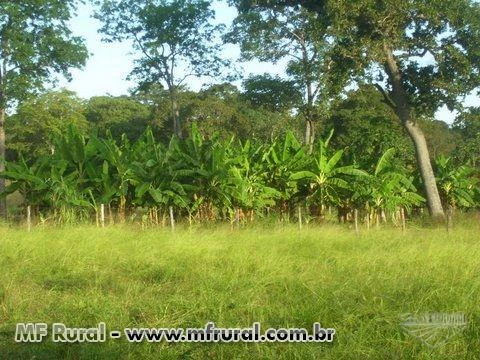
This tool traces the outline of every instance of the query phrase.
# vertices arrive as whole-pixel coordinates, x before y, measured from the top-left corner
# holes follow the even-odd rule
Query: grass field
[[[221,227],[171,232],[167,230],[142,230],[136,226],[107,228],[81,227],[60,229],[36,228],[30,233],[18,228],[0,227],[0,359],[11,359],[304,359],[480,359],[480,227],[473,223],[459,227],[449,234],[443,229],[408,228],[406,235],[395,229],[369,230],[357,238],[351,230],[333,226],[305,228],[300,231],[294,226],[231,230]],[[230,343],[204,344],[128,343],[124,338],[100,344],[56,344],[49,341],[38,344],[16,344],[13,339],[16,322],[62,322],[71,327],[90,327],[105,321],[109,330],[127,327],[202,327],[211,320],[219,327],[246,327],[259,320],[263,327],[310,327],[318,320],[324,327],[334,327],[337,333],[333,344],[303,343]],[[402,313],[461,312],[468,316],[468,328],[444,346],[432,350],[401,330],[399,323]]]

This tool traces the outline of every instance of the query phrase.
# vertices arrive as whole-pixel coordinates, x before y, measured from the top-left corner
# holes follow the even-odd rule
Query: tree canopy
[[[335,87],[327,80],[329,61],[325,55],[329,48],[330,44],[327,38],[326,25],[318,19],[319,15],[302,8],[275,6],[269,7],[251,7],[242,11],[234,21],[232,28],[225,38],[228,42],[239,43],[241,50],[241,57],[246,60],[257,59],[275,64],[282,60],[287,60],[286,74],[289,82],[294,83],[301,93],[303,101],[298,103],[297,109],[304,117],[306,121],[305,141],[311,148],[315,139],[315,126],[319,119],[315,107],[317,101],[326,103],[328,93],[333,91]]]
[[[99,1],[100,7],[95,17],[104,23],[100,31],[104,36],[104,40],[110,42],[128,40],[132,42],[139,55],[129,78],[137,81],[140,89],[145,89],[155,84],[161,84],[170,92],[174,133],[180,136],[182,132],[176,95],[178,88],[191,76],[197,77],[218,75],[227,61],[220,54],[221,44],[218,37],[223,25],[212,25],[215,14],[211,7],[210,1],[202,0],[106,0]]]
[[[444,215],[423,131],[416,123],[416,118],[421,115],[432,115],[440,106],[445,105],[451,109],[461,109],[461,98],[479,88],[480,79],[480,5],[473,0],[419,1],[398,2],[391,0],[332,1],[300,0],[233,0],[241,12],[248,12],[252,7],[267,8],[301,6],[318,14],[318,18],[327,28],[332,44],[330,56],[333,61],[331,69],[337,81],[366,80],[376,85],[405,127],[415,145],[418,167],[421,173],[431,214],[435,216]]]
[[[25,155],[29,158],[35,158],[41,155],[50,154],[54,151],[53,137],[65,133],[70,126],[76,126],[82,133],[86,133],[88,126],[87,120],[84,115],[84,104],[82,100],[72,92],[67,90],[59,91],[47,92],[31,99],[21,102],[17,109],[16,113],[9,118],[7,123],[8,149],[17,153]]]
[[[75,0],[66,0],[62,1],[54,0],[5,0],[0,3],[0,172],[4,170],[5,148],[5,130],[4,125],[6,108],[17,101],[24,99],[30,94],[44,87],[46,83],[55,81],[57,73],[70,78],[69,70],[73,67],[82,67],[89,55],[82,39],[73,35],[68,26],[68,22],[72,17],[79,1]],[[0,203],[0,217],[6,216],[6,204],[4,198]],[[0,177],[0,194],[4,189],[4,179]]]

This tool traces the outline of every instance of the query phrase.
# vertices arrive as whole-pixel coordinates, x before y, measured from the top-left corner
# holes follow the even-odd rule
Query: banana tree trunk
[[[416,151],[417,162],[424,185],[429,210],[432,217],[440,218],[444,218],[444,211],[441,202],[433,170],[431,163],[428,149],[424,134],[418,125],[411,118],[410,107],[403,83],[402,75],[392,50],[386,43],[384,46],[384,53],[386,57],[385,69],[392,85],[392,90],[393,102],[392,106],[412,140]]]

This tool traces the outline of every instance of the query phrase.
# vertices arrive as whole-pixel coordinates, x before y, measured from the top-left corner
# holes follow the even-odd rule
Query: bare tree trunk
[[[306,75],[306,90],[307,100],[305,116],[306,118],[306,124],[305,143],[308,148],[309,153],[313,153],[313,146],[315,139],[315,125],[313,115],[313,107],[315,99],[315,94],[311,71]],[[302,49],[302,60],[304,69],[311,69],[311,59],[310,59],[305,39],[301,38],[298,38],[300,45]]]
[[[453,227],[453,209],[451,205],[449,203],[447,210],[447,232],[450,232]]]
[[[172,112],[173,124],[173,128],[174,134],[181,138],[182,136],[181,126],[180,122],[179,109],[177,100],[174,96],[172,99]]]
[[[311,127],[311,123],[308,119],[306,122],[305,143],[309,148],[309,152],[311,152],[310,148],[311,132],[312,131]]]
[[[5,109],[1,108],[0,111],[0,172],[3,172],[5,169],[5,155],[6,151],[5,140]],[[0,197],[0,218],[7,219],[7,210],[6,197]],[[5,190],[5,179],[0,177],[0,193],[3,193]],[[0,98],[4,96],[0,96]]]
[[[423,132],[418,125],[412,122],[406,122],[405,126],[415,145],[417,160],[424,186],[426,194],[429,211],[432,216],[442,218],[444,217],[444,213],[439,194],[432,166],[426,141]]]
[[[310,154],[313,152],[313,147],[315,139],[315,123],[313,120],[309,119],[310,120],[307,120],[306,143],[307,147],[308,145],[308,150]]]
[[[426,194],[429,211],[432,217],[444,218],[445,214],[442,206],[434,174],[425,137],[419,126],[411,119],[410,108],[402,79],[402,75],[398,67],[397,62],[390,47],[386,43],[384,46],[384,52],[386,56],[386,64],[385,68],[392,85],[392,94],[394,104],[390,104],[402,122],[413,142],[416,151],[417,161],[421,176],[423,181]],[[384,92],[384,96],[387,96]]]
[[[182,137],[182,133],[180,121],[179,107],[178,104],[177,92],[175,87],[173,83],[172,83],[168,85],[168,86],[171,104],[171,114],[173,122],[173,133],[179,137],[180,138]]]
[[[114,220],[112,210],[110,202],[108,205],[108,212],[109,220],[109,224],[112,225],[114,224]]]
[[[121,224],[125,223],[126,217],[126,200],[125,196],[121,196],[120,199],[118,211],[119,221]]]

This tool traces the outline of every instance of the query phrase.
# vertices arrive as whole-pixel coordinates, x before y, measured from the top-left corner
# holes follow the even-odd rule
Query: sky
[[[126,80],[127,76],[133,68],[133,61],[136,57],[132,53],[132,43],[128,41],[120,43],[106,43],[101,41],[102,36],[98,32],[102,22],[92,18],[93,8],[89,3],[79,7],[78,14],[71,22],[71,29],[75,35],[83,37],[90,53],[90,57],[84,69],[80,70],[76,69],[72,71],[72,83],[62,79],[58,85],[74,91],[81,97],[86,98],[107,94],[115,96],[127,94],[135,84]],[[268,72],[278,74],[282,74],[284,70],[284,65],[275,65],[253,61],[242,65],[247,76],[252,73],[257,74]],[[229,6],[223,1],[215,1],[213,7],[216,13],[216,22],[223,23],[227,25],[231,24],[237,13],[235,9]],[[215,82],[215,79],[201,79],[189,78],[187,85],[193,90],[199,90],[205,82]],[[236,59],[240,53],[238,47],[229,44],[227,57]]]
[[[132,44],[127,41],[120,43],[105,43],[101,41],[101,35],[97,32],[102,24],[97,20],[92,18],[94,8],[89,4],[84,4],[79,7],[77,15],[71,22],[71,28],[74,34],[85,39],[90,55],[86,65],[83,69],[76,69],[72,71],[72,81],[60,80],[57,88],[66,88],[75,92],[81,97],[86,99],[94,96],[109,95],[116,96],[128,94],[135,84],[125,79],[133,67],[134,54],[132,54]],[[253,61],[242,64],[244,75],[266,73],[283,74],[285,63],[275,65]],[[217,16],[216,21],[229,25],[236,16],[236,10],[226,5],[225,1],[216,1],[213,6]],[[215,79],[199,79],[189,78],[187,85],[193,90],[199,90],[205,82],[215,82]],[[443,108],[436,113],[436,119],[452,123],[456,115]],[[472,95],[466,98],[465,105],[470,106],[480,106],[480,98]],[[229,46],[226,51],[229,58],[239,58],[239,49],[233,46]]]

